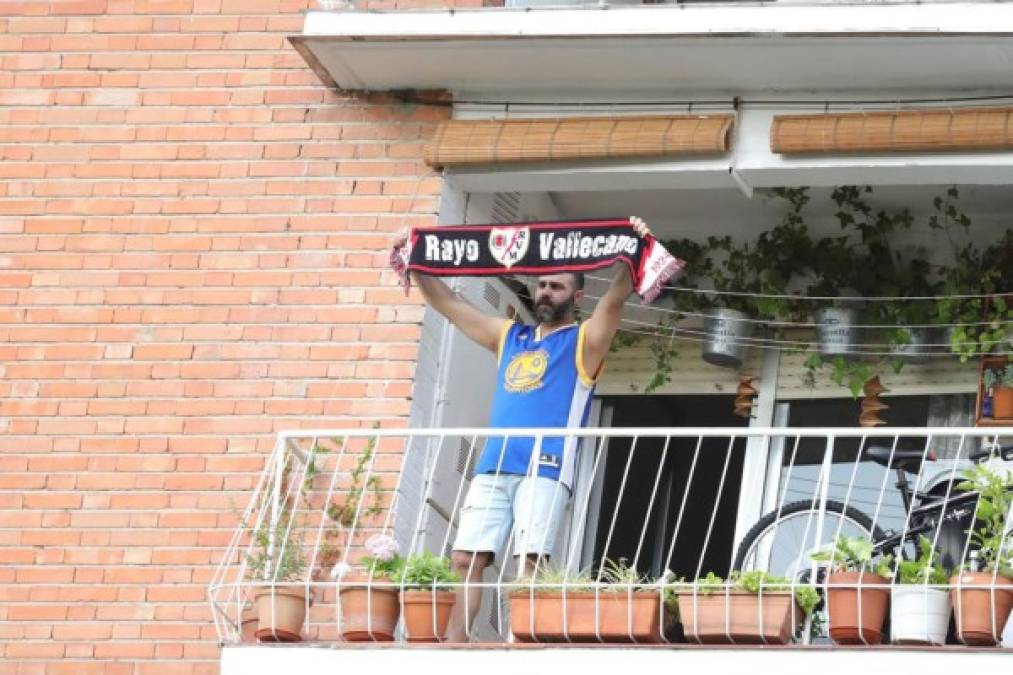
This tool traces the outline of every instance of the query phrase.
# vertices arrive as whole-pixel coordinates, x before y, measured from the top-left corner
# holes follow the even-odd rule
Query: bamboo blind
[[[613,117],[506,120],[452,120],[443,122],[425,152],[425,161],[433,166],[531,161],[574,160],[668,156],[724,153],[728,150],[729,134],[733,121],[733,115],[688,115],[682,116]]]
[[[771,151],[782,154],[849,152],[998,150],[1013,148],[1013,107],[994,108],[935,109],[931,110],[811,115],[776,115],[771,130]]]

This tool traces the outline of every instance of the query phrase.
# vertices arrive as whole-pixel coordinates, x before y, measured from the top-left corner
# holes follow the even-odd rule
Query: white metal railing
[[[984,566],[985,575],[959,574],[944,583],[927,575],[916,587],[943,590],[955,599],[957,613],[965,613],[963,589],[980,590],[996,606],[984,631],[998,642],[1013,598],[1013,585],[1002,576],[1013,565],[1012,452],[1001,443],[1013,429],[941,428],[858,429],[724,428],[323,430],[282,433],[208,589],[216,626],[222,643],[251,641],[243,622],[259,612],[260,639],[341,642],[351,626],[342,592],[366,587],[364,618],[357,637],[405,640],[406,589],[446,587],[457,594],[458,612],[480,611],[465,633],[470,641],[737,642],[784,641],[783,631],[744,635],[742,624],[759,626],[773,610],[764,602],[733,610],[739,597],[803,596],[812,588],[819,606],[797,638],[802,641],[821,634],[819,624],[837,600],[832,591],[897,588],[889,579],[837,581],[811,556],[844,536],[871,541],[875,555],[894,553],[888,577],[893,578],[901,559],[911,558],[920,535],[927,538],[948,567]],[[537,451],[550,439],[579,439],[582,447],[572,490],[551,482],[551,502],[566,505],[559,534],[549,542],[545,533],[539,550],[551,551],[548,562],[538,561],[533,578],[513,554],[518,534],[533,532],[532,523],[511,523],[495,561],[481,580],[421,583],[402,568],[385,578],[375,575],[378,563],[360,565],[367,541],[376,535],[391,535],[398,556],[426,551],[441,557],[451,552],[474,464],[488,438],[506,436],[506,443],[530,439]],[[1005,512],[984,514],[977,494],[963,485],[969,468],[1006,485],[994,500]],[[741,475],[747,439],[759,439],[764,450],[782,457],[766,475]],[[733,541],[737,498],[756,494],[768,511],[752,528],[739,526],[743,541]],[[288,592],[306,615],[293,631],[264,629],[265,617],[277,617]],[[975,512],[991,516],[992,532],[984,548],[965,535]],[[402,623],[381,630],[372,616],[382,603],[392,604]],[[723,624],[707,629],[703,611],[718,602]],[[535,612],[553,590],[561,606],[545,618]],[[430,633],[445,633],[437,605],[429,604]],[[806,615],[790,599],[786,605],[793,633]],[[859,621],[858,643],[874,640]],[[482,511],[477,522],[489,526],[490,512]],[[741,490],[743,485],[759,481],[763,489]],[[934,447],[957,448],[937,457]],[[491,483],[509,480],[501,474],[491,474]],[[604,625],[617,614],[620,628]],[[873,561],[860,566],[870,573]]]

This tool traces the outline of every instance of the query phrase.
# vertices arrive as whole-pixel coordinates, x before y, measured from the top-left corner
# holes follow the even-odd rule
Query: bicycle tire
[[[813,500],[804,500],[788,503],[778,510],[772,511],[762,516],[744,536],[736,553],[733,570],[742,571],[742,566],[756,541],[766,530],[779,520],[804,512],[819,513],[821,500]],[[826,509],[828,513],[832,512],[850,519],[854,521],[873,536],[873,541],[879,541],[887,537],[878,525],[873,527],[872,519],[865,513],[854,507],[835,500],[826,500]]]

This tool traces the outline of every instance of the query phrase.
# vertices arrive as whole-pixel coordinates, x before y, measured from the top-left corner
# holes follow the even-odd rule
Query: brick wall
[[[284,38],[301,30],[307,0],[67,0],[0,3],[0,597],[0,669],[5,673],[216,673],[218,655],[205,586],[234,523],[233,505],[243,506],[278,429],[403,424],[408,413],[421,309],[395,289],[382,252],[389,233],[404,224],[432,223],[440,184],[419,161],[422,144],[447,110],[326,90]]]

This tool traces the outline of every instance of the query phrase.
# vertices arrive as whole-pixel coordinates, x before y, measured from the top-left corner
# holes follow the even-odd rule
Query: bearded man
[[[498,355],[497,381],[488,426],[495,428],[573,428],[585,425],[595,384],[602,371],[611,342],[620,324],[622,306],[634,287],[628,267],[622,266],[586,321],[576,322],[576,308],[584,296],[584,274],[569,272],[539,276],[534,295],[534,312],[539,324],[531,326],[484,314],[456,294],[437,277],[411,272],[427,303],[471,339]],[[572,437],[512,437],[507,433],[487,440],[462,508],[451,559],[453,568],[463,580],[448,631],[448,641],[466,642],[481,600],[481,588],[474,586],[514,529],[514,555],[524,555],[527,574],[545,560],[555,543],[560,521],[570,498],[579,440]],[[645,238],[650,231],[640,218],[629,219],[638,235]],[[392,242],[394,249],[406,244],[409,232],[401,231]]]

